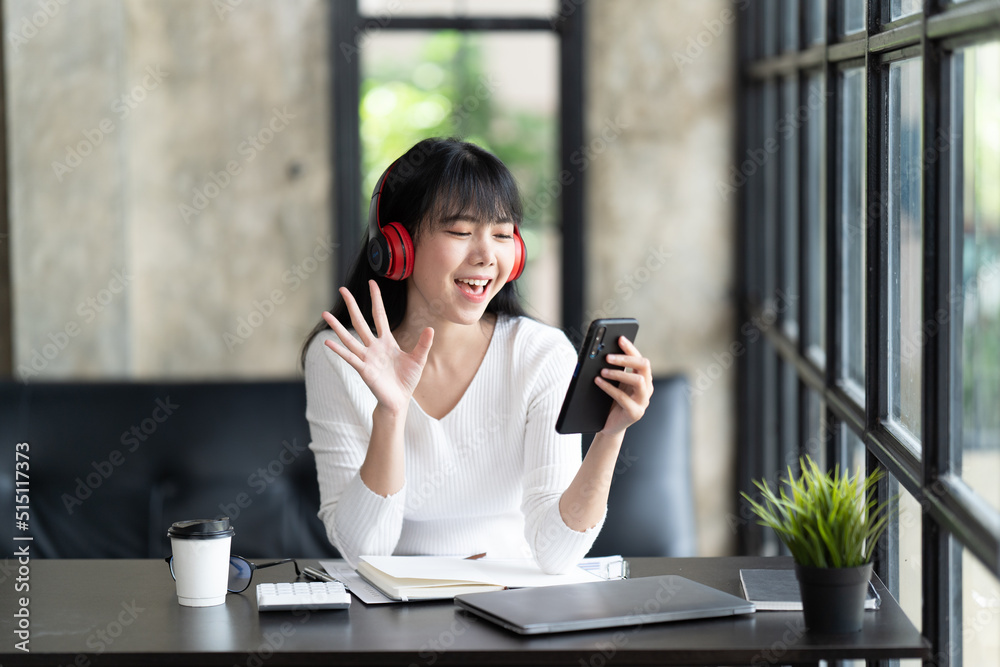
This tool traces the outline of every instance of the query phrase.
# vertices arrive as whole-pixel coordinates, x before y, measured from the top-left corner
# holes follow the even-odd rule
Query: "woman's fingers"
[[[627,422],[621,425],[626,427],[637,421],[644,415],[646,407],[648,404],[648,397],[641,401],[637,400],[637,396],[615,386],[610,382],[601,377],[597,377],[595,381],[616,403],[624,413],[628,415]]]
[[[364,352],[365,348],[333,315],[328,312],[323,312],[323,318],[340,339],[343,346],[360,359],[364,358]]]
[[[601,370],[601,375],[605,380],[614,381],[631,386],[637,387],[645,384],[646,380],[642,374],[638,373],[630,373],[623,370],[611,369],[605,369]]]
[[[641,374],[651,381],[652,377],[650,361],[642,356],[638,349],[624,336],[619,339],[619,344],[626,354],[607,354],[606,361],[610,364],[623,367],[626,371],[630,371]]]
[[[619,403],[630,400],[629,395],[622,389],[603,377],[597,377],[594,382]]]
[[[373,320],[376,327],[376,333],[380,338],[390,332],[390,329],[383,301],[381,297],[380,288],[375,280],[370,280],[369,283],[372,306],[372,310]]]
[[[325,340],[324,344],[357,370],[362,369],[365,349],[335,317],[330,312],[323,312],[323,318],[340,339],[340,343],[330,339]]]
[[[363,363],[359,357],[335,341],[328,339],[323,343],[337,354],[356,370],[360,372],[363,366]]]
[[[426,327],[422,332],[412,353],[414,358],[421,368],[425,365],[433,340],[434,330],[430,327]]]
[[[612,397],[626,414],[629,423],[633,423],[642,417],[649,402],[652,391],[652,379],[651,364],[627,338],[621,336],[618,342],[624,354],[612,354],[605,357],[608,363],[621,368],[605,368],[595,381],[608,395]],[[618,382],[618,386],[613,385],[614,381]]]
[[[339,291],[344,300],[350,314],[352,324],[354,329],[361,337],[362,342],[366,345],[370,345],[375,336],[371,331],[354,297],[346,287],[341,287]]]

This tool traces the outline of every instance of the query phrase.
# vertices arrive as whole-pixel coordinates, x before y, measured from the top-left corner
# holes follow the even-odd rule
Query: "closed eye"
[[[447,231],[448,234],[456,237],[463,238],[470,237],[471,233],[467,232],[451,231]]]
[[[504,240],[509,240],[513,238],[513,235],[509,234],[500,233],[495,235],[496,238]]]

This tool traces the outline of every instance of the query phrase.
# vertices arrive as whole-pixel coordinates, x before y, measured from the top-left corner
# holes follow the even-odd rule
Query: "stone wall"
[[[7,0],[5,8],[13,254],[15,374],[22,379],[293,376],[302,339],[332,299],[330,131],[326,4],[323,0],[208,2],[201,0]]]
[[[715,188],[731,164],[733,138],[735,6],[726,0],[691,2],[652,0],[595,0],[589,2],[587,135],[588,231],[588,315],[636,316],[640,321],[639,347],[651,360],[656,375],[685,372],[697,386],[693,394],[693,473],[701,555],[727,554],[735,548],[735,534],[727,521],[735,505],[735,369],[723,369],[714,354],[725,354],[736,330],[732,292],[734,276],[734,210]]]

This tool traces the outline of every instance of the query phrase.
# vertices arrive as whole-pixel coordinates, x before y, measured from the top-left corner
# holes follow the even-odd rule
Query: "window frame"
[[[564,184],[559,199],[559,217],[561,233],[562,328],[577,345],[586,329],[584,306],[586,301],[585,234],[585,210],[586,176],[572,160],[572,154],[584,145],[584,40],[586,5],[577,3],[559,3],[559,14],[549,18],[530,17],[454,16],[364,16],[359,13],[357,0],[331,2],[330,19],[331,46],[329,53],[332,82],[334,187],[333,234],[338,243],[334,290],[342,284],[361,244],[365,229],[357,213],[363,210],[361,187],[361,157],[359,107],[360,97],[360,68],[358,56],[350,57],[333,45],[355,45],[367,32],[454,30],[468,32],[528,31],[554,33],[558,40],[559,62],[559,173],[572,173],[574,178]]]
[[[749,352],[739,360],[738,405],[739,488],[751,492],[752,480],[772,475],[774,435],[766,433],[772,415],[796,414],[800,424],[799,453],[805,454],[808,394],[815,391],[825,406],[821,422],[834,437],[828,439],[825,466],[848,463],[846,428],[866,446],[868,469],[883,468],[921,504],[923,629],[942,665],[961,663],[961,555],[963,547],[1000,578],[1000,517],[953,469],[961,450],[960,360],[956,358],[954,325],[941,326],[921,347],[921,451],[915,452],[882,417],[888,405],[886,341],[890,323],[887,314],[889,268],[882,181],[887,170],[885,141],[888,92],[883,75],[889,62],[920,55],[924,103],[921,147],[951,123],[949,56],[958,47],[1000,39],[1000,5],[984,0],[956,4],[939,0],[924,0],[922,12],[883,22],[887,1],[865,0],[864,30],[844,36],[838,32],[845,0],[826,0],[825,41],[790,51],[767,50],[765,35],[773,34],[781,21],[754,2],[740,13],[738,44],[738,117],[736,157],[761,146],[760,115],[753,107],[767,81],[799,76],[799,104],[804,103],[805,75],[818,67],[825,69],[824,163],[820,199],[826,221],[825,314],[825,363],[820,367],[804,347],[805,336],[790,337],[784,327],[766,327],[749,336],[738,327],[736,334]],[[862,65],[864,74],[866,287],[864,363],[866,396],[850,391],[842,379],[843,293],[841,224],[837,214],[839,76],[845,67]],[[949,303],[949,290],[956,274],[956,233],[950,212],[951,157],[928,160],[924,150],[921,159],[922,323],[943,310],[953,324],[962,304]],[[780,242],[769,248],[750,244],[771,223],[764,218],[768,190],[750,182],[738,192],[738,324],[761,318],[769,299],[759,267],[783,260]],[[875,571],[897,595],[899,543],[893,527],[878,546]],[[773,398],[779,379],[764,360],[776,352],[782,364],[792,366],[799,381],[797,402]],[[764,553],[774,541],[754,521],[740,521],[737,538],[743,553]],[[799,310],[803,317],[809,310],[804,245],[799,246]],[[800,46],[806,42],[808,10],[800,13]],[[878,487],[879,501],[890,496],[889,479]],[[805,236],[800,207],[799,236]]]

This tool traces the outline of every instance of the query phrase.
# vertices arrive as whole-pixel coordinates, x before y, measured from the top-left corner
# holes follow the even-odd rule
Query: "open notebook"
[[[426,556],[361,556],[356,570],[360,576],[392,599],[401,601],[439,599],[450,599],[460,594],[500,590],[507,588],[522,588],[603,581],[602,577],[578,567],[565,574],[553,575],[544,573],[532,559],[486,559],[473,560],[454,557]]]

